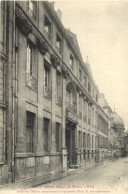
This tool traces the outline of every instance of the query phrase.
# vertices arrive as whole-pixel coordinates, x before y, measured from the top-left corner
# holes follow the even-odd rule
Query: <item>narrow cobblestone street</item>
[[[52,182],[42,185],[41,185],[36,188],[42,189],[40,190],[45,189],[45,191],[52,191],[64,193],[67,191],[77,193],[122,193],[128,193],[128,158],[120,158],[120,159],[101,165],[96,166],[91,169],[87,170],[83,172],[80,170],[76,170],[76,172],[69,176]]]

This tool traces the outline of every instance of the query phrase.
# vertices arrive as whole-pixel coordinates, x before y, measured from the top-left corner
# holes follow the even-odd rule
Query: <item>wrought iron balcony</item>
[[[74,122],[78,123],[78,119],[77,110],[76,106],[74,106],[70,104],[67,103],[66,110],[66,117],[71,120],[76,121]]]
[[[61,107],[62,105],[62,96],[61,98],[58,94],[56,97],[56,104]]]
[[[33,77],[33,76],[28,73],[26,73],[26,85],[30,88],[37,92],[38,90],[38,83],[37,79]]]
[[[67,105],[67,110],[73,113],[73,114],[77,114],[77,108],[74,106],[70,104]]]
[[[44,86],[44,97],[48,99],[49,100],[53,99],[52,98],[52,93],[50,89],[48,88],[50,87]]]

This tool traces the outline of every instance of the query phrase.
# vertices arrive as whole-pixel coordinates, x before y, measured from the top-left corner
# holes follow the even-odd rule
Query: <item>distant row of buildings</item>
[[[59,9],[56,13],[54,9],[54,3],[45,1],[2,1],[0,4],[0,95],[0,184],[2,185],[10,183],[25,184],[29,186],[40,184],[67,175],[67,168],[75,168],[92,165],[105,159],[124,155],[124,124],[119,115],[112,111],[103,94],[100,94],[99,90],[94,81],[88,59],[85,64],[82,58],[76,36],[69,29],[65,29],[61,21],[61,13]]]

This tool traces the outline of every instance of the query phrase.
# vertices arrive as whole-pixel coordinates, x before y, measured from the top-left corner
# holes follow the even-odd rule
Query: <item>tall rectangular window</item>
[[[80,68],[79,69],[79,79],[81,82],[82,78],[82,72]]]
[[[1,37],[1,43],[2,49],[1,47],[2,51],[5,51],[6,47],[6,2],[2,1],[0,2],[1,6],[1,29],[0,33]]]
[[[34,113],[30,112],[27,111],[26,126],[26,148],[27,152],[33,152],[33,143],[34,129],[35,115]]]
[[[59,52],[60,54],[61,52],[61,48],[62,44],[61,46],[62,42],[60,37],[57,33],[56,38],[56,46]]]
[[[83,134],[83,147],[87,146],[86,145],[86,138],[85,140],[86,137],[84,132]]]
[[[93,150],[94,142],[94,136],[92,134],[92,148]]]
[[[70,53],[70,66],[73,71],[73,57]]]
[[[60,151],[60,131],[61,133],[60,128],[60,123],[56,123],[56,137],[55,135],[56,139],[56,150],[57,152]]]
[[[37,3],[38,2],[34,1],[29,0],[28,3],[28,10],[30,15],[36,20],[37,7]]]
[[[1,107],[0,109],[0,162],[3,162],[4,160],[4,153],[5,155],[4,150],[4,145],[5,147],[4,142],[4,111]]]
[[[91,86],[89,82],[88,83],[88,92],[91,93]]]
[[[49,124],[50,120],[46,118],[44,118],[44,151],[47,152],[49,151]]]
[[[32,61],[33,53],[33,47],[31,43],[29,42],[28,41],[27,48],[27,73],[31,75],[32,75],[32,67],[33,59]]]
[[[84,161],[86,158],[86,151],[84,149],[83,154]]]
[[[82,140],[81,137],[82,139],[82,134],[80,130],[79,133],[79,147],[83,146],[82,145]]]
[[[50,39],[51,27],[51,23],[46,15],[44,17],[44,28],[47,33],[48,33]]]
[[[44,97],[45,97],[49,100],[53,99],[52,98],[51,82],[50,79],[50,68],[49,64],[45,59],[44,62]]]
[[[27,59],[26,64],[27,62],[26,67],[27,65],[26,70],[26,83],[28,87],[33,89],[33,90],[37,92],[38,90],[38,82],[36,76],[35,78],[36,72],[36,51],[34,46],[28,39],[27,48]]]
[[[89,103],[88,105],[88,123],[90,126],[91,122],[91,107]]]
[[[84,87],[86,87],[86,76],[84,76]]]
[[[70,93],[68,91],[66,94],[66,101],[68,105],[70,102]]]
[[[61,76],[60,72],[56,71],[56,101],[57,105],[61,106],[62,104],[62,89]]]
[[[49,84],[49,71],[47,67],[45,65],[44,67],[44,84],[45,88],[48,88]]]
[[[88,133],[87,138],[87,146],[89,149],[90,145],[90,135]]]

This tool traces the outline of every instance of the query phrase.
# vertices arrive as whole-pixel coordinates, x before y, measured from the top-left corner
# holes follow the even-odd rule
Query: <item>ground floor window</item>
[[[92,151],[92,158],[94,156],[93,149]]]
[[[88,151],[88,159],[89,157],[89,149]]]
[[[84,161],[86,158],[86,151],[85,150],[83,151]]]
[[[60,125],[61,127],[60,123],[56,123],[56,137],[55,135],[56,139],[56,150],[57,152],[60,151],[60,146],[61,140],[60,142],[61,138],[61,135],[60,137],[61,132]]]
[[[44,151],[47,152],[49,151],[49,126],[50,120],[46,118],[44,118]]]
[[[34,151],[33,148],[33,140],[34,136],[33,138],[34,134],[34,129],[35,115],[34,113],[27,111],[27,113],[26,118],[27,116],[26,121],[26,148],[27,152],[33,152]]]

